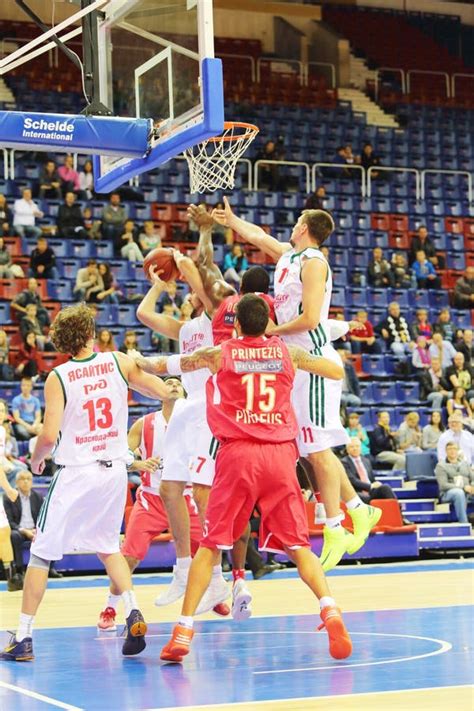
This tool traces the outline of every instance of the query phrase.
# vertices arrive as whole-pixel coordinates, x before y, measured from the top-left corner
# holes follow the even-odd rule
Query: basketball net
[[[234,175],[237,162],[259,131],[258,127],[251,124],[239,122],[225,122],[223,134],[212,137],[185,150],[184,155],[187,161],[190,173],[190,193],[212,192],[218,189],[234,189]]]

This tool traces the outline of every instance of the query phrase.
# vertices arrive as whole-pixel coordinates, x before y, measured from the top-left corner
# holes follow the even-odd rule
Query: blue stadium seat
[[[48,292],[50,297],[57,300],[61,302],[65,302],[73,300],[72,290],[73,286],[73,282],[65,279],[53,280],[49,279],[48,282]]]
[[[429,303],[429,290],[416,290],[414,293],[414,301],[413,306],[416,308],[429,308],[430,304]]]
[[[358,309],[367,309],[369,305],[368,293],[366,288],[360,288],[354,287],[350,289],[350,305]]]
[[[71,256],[79,258],[84,259],[90,258],[96,255],[96,246],[94,241],[88,240],[72,240],[70,243],[71,250],[70,252]]]
[[[389,383],[373,382],[373,394],[375,401],[383,406],[387,404],[397,404],[399,401],[397,395],[396,383]]]
[[[449,269],[453,269],[463,271],[466,266],[465,256],[463,252],[448,252],[447,254],[446,265]]]
[[[369,375],[376,376],[384,376],[388,375],[385,369],[384,355],[368,354],[362,354],[361,362],[363,371]]]
[[[104,327],[109,325],[118,323],[119,319],[117,306],[113,304],[109,304],[105,303],[100,305],[98,311],[96,318],[96,321],[99,326]]]
[[[99,259],[104,260],[112,259],[114,255],[113,245],[112,242],[104,241],[96,241],[95,245],[96,247],[96,255]]]
[[[132,326],[139,324],[139,322],[136,316],[136,311],[137,307],[133,304],[121,304],[115,307],[117,312],[117,322],[123,325]]]
[[[439,309],[449,306],[449,295],[447,291],[433,290],[429,290],[428,297],[430,308],[434,308]]]
[[[3,325],[10,322],[10,303],[0,302],[0,323]]]
[[[362,379],[359,384],[360,390],[360,397],[364,405],[369,405],[374,404],[378,401],[374,398],[373,386],[373,382],[364,382]]]
[[[389,290],[385,289],[370,289],[368,292],[368,302],[371,307],[387,307],[390,300],[390,294]]]
[[[339,287],[335,286],[337,287],[333,287],[332,294],[331,305],[337,307],[342,307],[346,306],[347,302],[346,295],[346,291],[344,287]]]
[[[398,401],[402,403],[406,402],[418,404],[420,400],[420,388],[418,382],[397,382],[396,386]]]

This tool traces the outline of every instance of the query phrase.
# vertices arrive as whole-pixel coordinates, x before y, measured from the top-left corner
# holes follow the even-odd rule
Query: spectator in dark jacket
[[[465,269],[464,275],[457,280],[454,289],[454,307],[460,309],[474,309],[474,267],[470,266]]]
[[[12,229],[13,221],[13,214],[7,203],[5,195],[0,194],[0,236],[8,236],[14,234],[13,227]]]
[[[305,202],[304,209],[325,209],[326,190],[325,190],[324,186],[318,186],[315,191],[308,196]]]
[[[42,199],[46,198],[51,199],[61,199],[61,192],[60,188],[61,184],[61,179],[58,173],[55,162],[51,160],[48,160],[40,174],[39,181],[39,198]]]
[[[372,144],[366,143],[363,147],[362,152],[360,158],[360,164],[367,170],[372,167],[380,165],[380,159],[375,155]],[[383,173],[373,170],[370,175],[372,179],[383,176]]]
[[[433,333],[441,333],[443,340],[452,342],[456,340],[457,329],[455,325],[451,319],[450,309],[446,307],[441,310],[437,320],[433,328]]]
[[[31,252],[29,275],[34,278],[45,278],[58,279],[58,271],[56,267],[56,257],[53,249],[49,247],[46,237],[39,237],[37,241],[37,247]]]
[[[394,280],[389,261],[383,258],[383,251],[379,246],[373,249],[373,255],[368,267],[368,284],[377,288],[384,288],[394,286]]]
[[[418,229],[417,234],[412,237],[409,253],[409,261],[411,265],[416,259],[416,253],[421,250],[424,251],[427,258],[435,267],[442,267],[442,264],[440,263],[436,254],[436,248],[434,243],[428,235],[428,229],[424,226],[420,226]]]
[[[37,317],[43,327],[49,326],[50,322],[49,314],[46,308],[42,304],[38,283],[35,278],[29,278],[28,281],[27,289],[25,289],[16,296],[11,303],[12,313],[16,311],[20,316],[26,314],[26,307],[30,304],[35,304],[37,307]]]
[[[378,424],[374,429],[371,436],[371,452],[377,462],[391,463],[393,469],[400,469],[404,470],[406,466],[406,457],[398,448],[396,437],[397,433],[390,429],[390,414],[386,411],[382,411],[378,413]]]
[[[365,503],[369,503],[373,499],[397,499],[390,486],[374,480],[372,465],[369,457],[361,456],[361,443],[359,438],[354,437],[346,447],[347,455],[342,459],[342,463],[345,469],[349,479],[356,492]]]
[[[3,236],[0,236],[0,278],[11,278],[14,276],[11,268],[12,266],[12,260],[11,255],[5,243]]]
[[[473,329],[465,329],[463,332],[462,337],[456,342],[455,346],[456,350],[464,354],[465,363],[472,366],[474,365],[474,350]]]
[[[58,230],[58,237],[71,238],[88,239],[89,236],[85,228],[84,218],[79,205],[75,204],[76,200],[76,195],[70,191],[66,193],[64,202],[59,208],[56,222]]]
[[[359,382],[354,368],[347,356],[347,352],[343,349],[337,349],[343,362],[344,370],[344,375],[341,400],[342,404],[347,407],[359,407],[361,404]]]

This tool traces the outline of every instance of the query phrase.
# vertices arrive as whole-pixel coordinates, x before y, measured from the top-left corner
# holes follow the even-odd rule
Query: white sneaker
[[[217,605],[225,601],[229,596],[229,590],[226,581],[221,575],[220,577],[212,579],[210,584],[196,610],[195,614],[197,615],[202,614],[211,610]]]
[[[157,606],[164,606],[172,603],[178,600],[184,595],[186,588],[189,570],[190,569],[180,569],[173,565],[173,578],[170,584],[164,593],[159,595],[153,603]]]
[[[234,584],[232,592],[232,606],[231,613],[234,620],[239,621],[248,619],[252,613],[251,605],[252,597],[250,592],[246,586],[244,579],[238,579]]]

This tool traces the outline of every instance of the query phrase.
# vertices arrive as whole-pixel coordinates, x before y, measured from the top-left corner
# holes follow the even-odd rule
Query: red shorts
[[[245,529],[255,507],[260,511],[261,517],[259,536],[259,549],[281,553],[286,548],[310,547],[305,505],[296,475],[297,448],[295,442],[273,443],[260,443],[249,440],[236,440],[220,446],[216,457],[216,473],[207,508],[205,534],[200,544],[209,548],[230,549]]]
[[[126,535],[121,550],[122,554],[140,560],[144,559],[151,543],[154,538],[169,529],[169,523],[165,507],[160,496],[142,491],[140,487],[137,492],[137,497],[130,516],[126,530]],[[184,496],[190,517],[191,541],[199,541],[202,536],[202,527],[194,500],[189,496]]]

